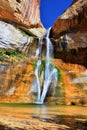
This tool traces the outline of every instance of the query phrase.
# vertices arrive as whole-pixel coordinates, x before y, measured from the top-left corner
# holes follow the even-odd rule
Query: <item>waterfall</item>
[[[39,38],[38,49],[37,47],[35,57],[40,58],[42,47],[42,38]]]
[[[50,64],[50,60],[53,56],[53,46],[49,38],[50,30],[52,28],[49,28],[47,32],[46,41],[46,58],[45,71],[44,69],[45,75],[43,89],[41,96],[41,100],[40,98],[41,103],[43,103],[45,98],[50,86],[52,80],[54,80],[54,86],[58,85],[57,84],[57,74],[58,72],[56,68],[51,68]]]
[[[53,56],[53,46],[49,38],[50,30],[50,28],[49,28],[46,35],[46,50],[45,65],[44,70],[43,70],[41,75],[40,74],[40,69],[42,64],[42,60],[40,54],[41,56],[42,44],[42,40],[44,39],[40,38],[39,37],[39,42],[38,47],[36,51],[36,55],[35,55],[38,59],[38,60],[36,64],[35,74],[36,78],[34,81],[33,85],[30,91],[30,93],[36,91],[37,93],[37,101],[35,103],[39,104],[43,104],[46,97],[48,91],[51,85],[51,82],[54,82],[54,90],[53,94],[55,95],[55,89],[57,85],[58,79],[58,70],[54,67],[52,67],[51,63],[51,59]],[[43,76],[42,77],[43,83],[41,83],[40,76]]]
[[[38,96],[37,101],[41,100],[40,99],[40,95],[41,91],[40,85],[39,74],[39,73],[41,62],[41,60],[38,60],[37,65],[37,67],[35,71],[36,78],[36,82],[38,91]]]

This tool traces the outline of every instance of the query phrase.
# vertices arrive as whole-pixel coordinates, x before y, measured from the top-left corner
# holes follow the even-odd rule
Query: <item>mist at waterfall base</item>
[[[45,28],[47,29],[52,26],[57,18],[62,14],[63,14],[63,13],[70,5],[73,1],[74,0],[66,0],[68,1],[62,0],[41,0],[40,3],[40,14],[41,20]]]
[[[53,96],[55,96],[57,83],[58,83],[58,69],[54,66],[53,66],[51,62],[51,58],[53,58],[53,46],[49,38],[50,33],[50,29],[52,28],[49,28],[46,35],[46,53],[44,57],[42,56],[40,56],[42,52],[42,44],[43,38],[39,38],[39,40],[38,47],[37,47],[35,56],[38,60],[36,62],[35,74],[35,78],[32,85],[31,89],[27,94],[27,96],[32,93],[33,93],[34,101],[34,103],[39,104],[43,104],[47,94],[51,86],[52,87],[53,85]],[[43,63],[43,58],[45,58],[44,62],[44,66]],[[41,69],[42,68],[44,69]]]

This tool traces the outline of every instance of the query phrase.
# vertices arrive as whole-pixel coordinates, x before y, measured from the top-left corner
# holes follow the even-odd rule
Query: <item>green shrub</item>
[[[9,60],[11,57],[14,57],[18,59],[18,58],[21,59],[25,57],[25,55],[21,52],[16,51],[18,50],[8,49],[4,49],[0,48],[0,60],[3,61],[6,59],[7,59],[7,56]]]

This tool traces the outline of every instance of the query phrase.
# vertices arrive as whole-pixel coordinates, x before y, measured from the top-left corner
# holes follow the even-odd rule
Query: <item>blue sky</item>
[[[59,16],[63,13],[65,9],[67,9],[72,2],[74,0],[39,0],[41,1],[40,10],[40,14],[41,20],[45,28],[48,28],[53,25],[53,24],[58,17]]]

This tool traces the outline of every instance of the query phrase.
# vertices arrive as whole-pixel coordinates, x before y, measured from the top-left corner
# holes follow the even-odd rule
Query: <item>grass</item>
[[[10,49],[4,49],[0,48],[0,61],[8,61],[12,60],[16,61],[22,59],[26,57],[23,53],[16,50]]]

